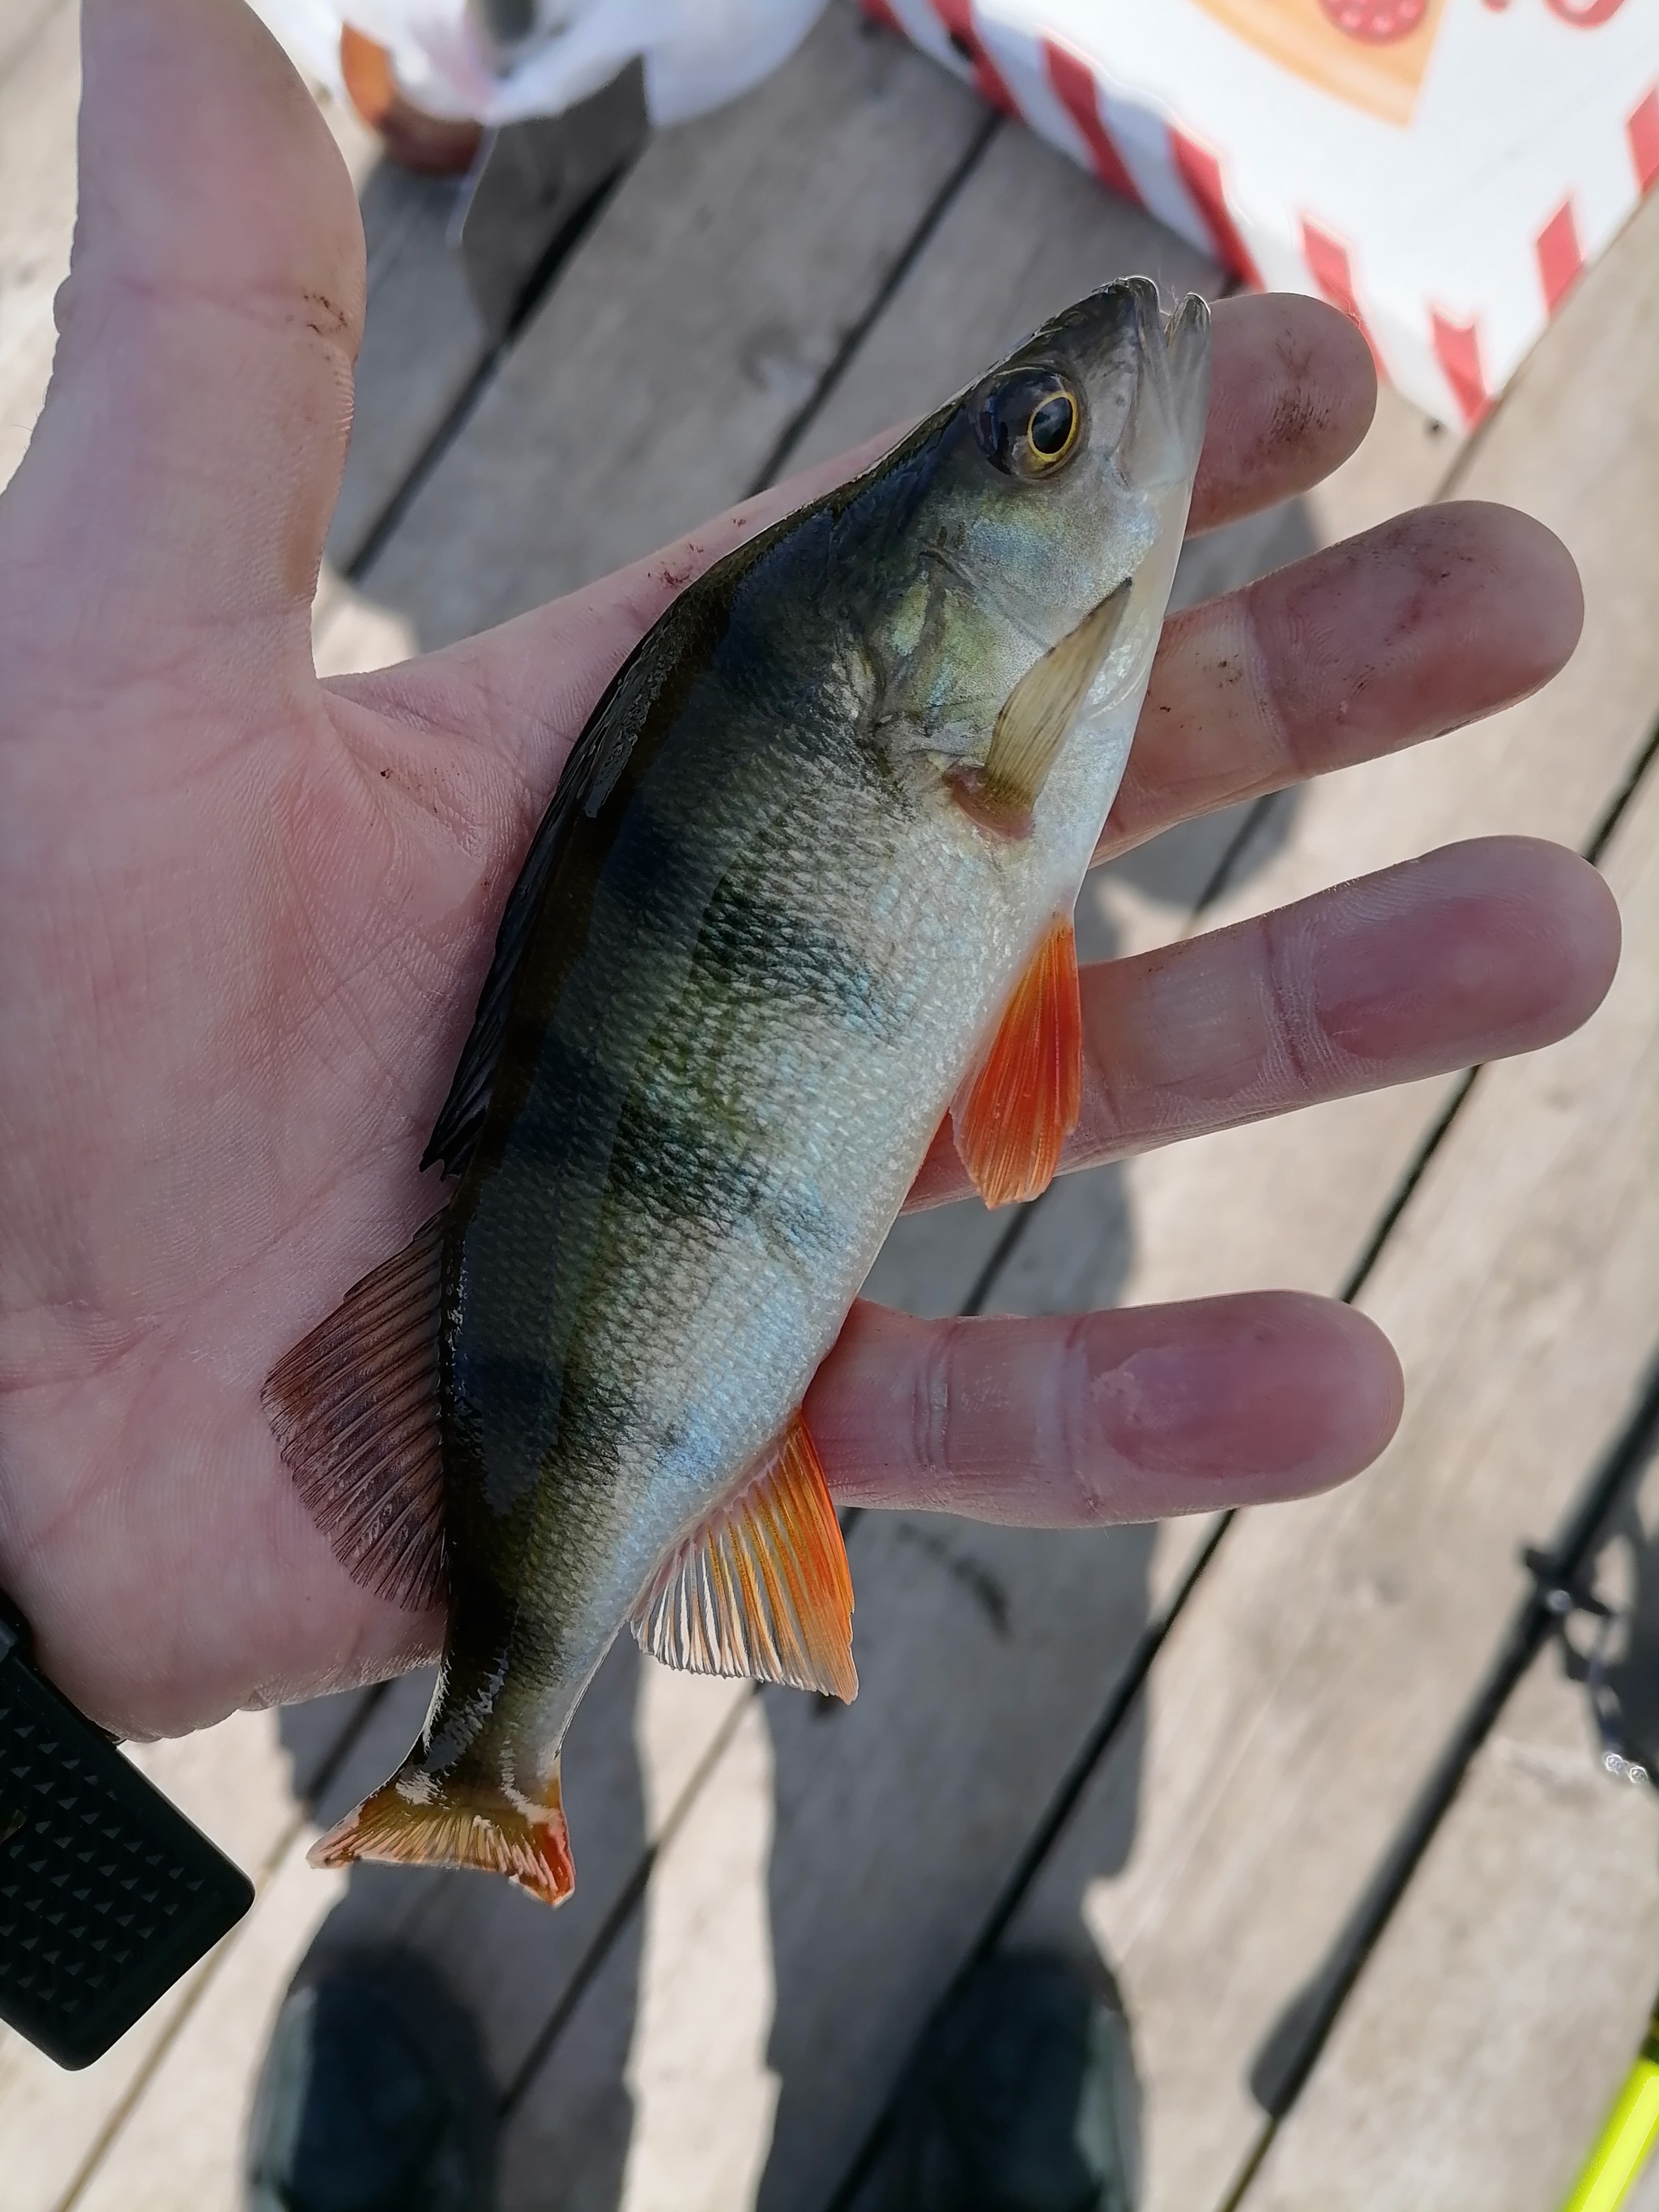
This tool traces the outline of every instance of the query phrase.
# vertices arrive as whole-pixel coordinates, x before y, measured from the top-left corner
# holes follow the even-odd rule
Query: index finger
[[[1346,317],[1317,300],[1295,294],[1267,294],[1224,299],[1214,307],[1212,386],[1205,440],[1189,507],[1188,534],[1200,532],[1265,509],[1322,481],[1359,446],[1370,425],[1376,403],[1376,376],[1369,347]]]

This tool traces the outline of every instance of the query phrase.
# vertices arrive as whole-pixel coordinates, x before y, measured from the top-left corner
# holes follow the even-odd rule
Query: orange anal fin
[[[754,1475],[676,1546],[662,1563],[634,1614],[635,1634],[643,1649],[665,1664],[690,1671],[786,1683],[852,1700],[858,1686],[851,1649],[852,1586],[842,1534],[818,1456],[801,1414],[793,1415],[775,1452]]]
[[[1045,933],[1007,1002],[994,1034],[975,1061],[951,1104],[951,1121],[957,1152],[985,1204],[991,1208],[1035,1197],[1046,1188],[1056,1170],[1064,1143],[1079,1118],[1082,1082],[1082,1026],[1075,945],[1071,918],[1064,915]]]
[[[395,1776],[314,1844],[307,1856],[316,1867],[336,1868],[360,1860],[473,1869],[502,1875],[549,1905],[562,1904],[574,1890],[574,1869],[556,1769],[543,1804],[527,1808],[497,1789],[474,1788],[422,1773]]]

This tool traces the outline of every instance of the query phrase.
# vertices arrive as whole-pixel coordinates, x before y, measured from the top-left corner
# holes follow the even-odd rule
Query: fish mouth
[[[1197,465],[1207,411],[1211,362],[1211,312],[1202,296],[1190,293],[1165,313],[1154,281],[1138,276],[1115,282],[1077,303],[1036,335],[1033,347],[1046,343],[1073,357],[1082,373],[1103,446],[1114,453],[1125,483],[1134,490],[1150,493],[1190,480]]]

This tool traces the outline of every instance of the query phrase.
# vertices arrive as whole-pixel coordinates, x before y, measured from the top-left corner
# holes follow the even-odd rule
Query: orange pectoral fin
[[[993,1208],[1038,1196],[1053,1179],[1065,1140],[1078,1122],[1082,1099],[1082,1025],[1074,937],[1070,916],[1061,916],[1046,933],[1014,988],[991,1041],[975,1060],[951,1105],[951,1121],[957,1153],[986,1206]]]

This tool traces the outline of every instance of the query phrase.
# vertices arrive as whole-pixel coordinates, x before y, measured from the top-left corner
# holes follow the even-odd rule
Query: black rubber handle
[[[113,1742],[62,1697],[30,1662],[26,1632],[14,1611],[0,1599],[0,2017],[61,2066],[79,2069],[100,2055],[246,1912],[254,1893],[247,1879],[121,1754]]]

